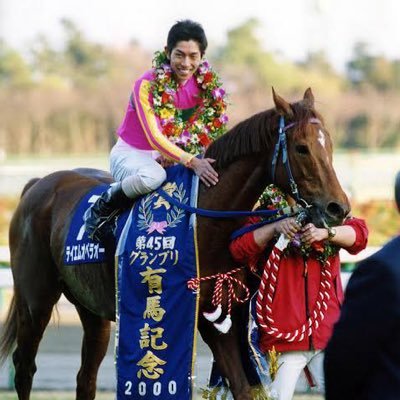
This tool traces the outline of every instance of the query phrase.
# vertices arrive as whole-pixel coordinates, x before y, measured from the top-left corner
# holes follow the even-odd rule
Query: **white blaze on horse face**
[[[325,149],[325,147],[326,141],[324,132],[320,129],[318,131],[318,140],[323,148]]]
[[[320,129],[318,131],[318,140],[324,150],[326,150],[326,146],[325,148],[326,142],[326,137],[324,132]],[[329,159],[328,155],[327,155],[326,159],[329,164]]]

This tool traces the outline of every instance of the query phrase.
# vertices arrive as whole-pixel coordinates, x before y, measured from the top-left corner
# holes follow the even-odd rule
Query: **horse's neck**
[[[205,190],[200,193],[199,202],[199,206],[203,208],[226,210],[250,210],[254,205],[261,193],[268,183],[269,174],[267,170],[267,161],[263,158],[261,161],[260,157],[248,157],[245,159],[236,161],[221,172],[219,183],[210,190]]]
[[[208,189],[203,186],[201,190],[198,203],[200,208],[216,210],[241,210],[248,211],[252,209],[262,191],[266,184],[266,177],[269,175],[266,170],[265,164],[254,158],[249,157],[232,163],[228,168],[220,171],[220,179],[218,184],[212,188]],[[198,229],[198,242],[201,276],[213,275],[217,272],[227,272],[238,266],[232,263],[232,259],[229,250],[230,237],[233,231],[239,228],[243,222],[243,218],[216,219],[214,218],[199,218]]]

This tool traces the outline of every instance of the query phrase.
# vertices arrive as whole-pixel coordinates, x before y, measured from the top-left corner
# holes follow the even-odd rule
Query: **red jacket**
[[[319,292],[321,263],[311,256],[307,261],[307,275],[305,269],[304,261],[301,255],[291,254],[281,258],[277,282],[272,305],[272,312],[276,327],[285,332],[292,331],[300,327],[307,319],[308,313],[313,310]],[[318,328],[308,337],[301,341],[289,342],[283,339],[278,339],[260,330],[260,349],[265,352],[274,346],[277,351],[304,351],[314,349],[324,349],[332,333],[333,326],[339,317],[340,309],[343,299],[343,291],[340,276],[340,262],[339,255],[330,257],[332,280],[329,292],[328,308],[325,313],[325,317]],[[232,255],[237,262],[251,266],[260,265],[264,268],[268,251],[261,249],[255,242],[253,232],[249,232],[232,241],[230,248]],[[345,250],[354,255],[367,247],[368,231],[364,220],[356,218],[347,219],[344,224],[353,227],[356,233],[356,239],[354,244]],[[249,218],[248,224],[259,222],[259,218]]]

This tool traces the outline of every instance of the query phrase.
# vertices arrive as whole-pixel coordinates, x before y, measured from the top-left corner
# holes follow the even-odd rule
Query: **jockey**
[[[85,228],[92,239],[99,240],[112,229],[108,224],[120,210],[129,206],[136,197],[151,192],[160,186],[166,179],[165,167],[174,163],[179,163],[193,170],[207,187],[218,183],[218,175],[212,166],[214,159],[194,157],[199,153],[203,153],[209,144],[224,132],[227,120],[225,94],[217,75],[204,58],[207,45],[205,33],[201,25],[189,20],[182,20],[173,25],[168,34],[167,43],[164,52],[156,52],[153,62],[153,68],[135,82],[124,119],[117,131],[119,137],[110,154],[110,171],[117,183],[112,185],[85,213]]]
[[[268,357],[268,351],[276,350],[280,354],[278,360],[279,368],[269,390],[277,394],[279,400],[292,400],[297,380],[301,372],[304,368],[310,382],[315,382],[320,390],[324,391],[324,382],[321,357],[333,330],[333,326],[339,317],[341,304],[343,300],[343,292],[340,275],[339,248],[345,248],[350,254],[355,254],[366,248],[368,231],[364,220],[351,217],[347,218],[343,225],[329,228],[318,228],[309,222],[302,228],[293,216],[265,225],[253,231],[245,233],[231,242],[230,249],[235,261],[248,265],[253,272],[263,273],[268,261],[274,260],[277,265],[275,271],[269,270],[269,277],[260,286],[257,300],[260,299],[260,290],[264,293],[260,309],[257,301],[257,318],[260,326],[260,319],[266,326],[271,325],[272,331],[259,326],[259,348]],[[289,204],[280,190],[275,185],[269,185],[260,199],[261,208],[286,208]],[[278,238],[282,234],[291,240],[278,261],[270,253]],[[316,314],[318,319],[311,330],[307,330],[303,336],[300,329],[307,321],[312,321]],[[326,292],[322,297],[325,301],[318,313],[314,314],[322,289]],[[260,222],[260,218],[250,217],[246,225]],[[323,276],[325,270],[329,272]]]

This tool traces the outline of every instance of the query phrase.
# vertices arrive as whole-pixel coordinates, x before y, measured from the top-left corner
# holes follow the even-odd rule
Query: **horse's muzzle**
[[[326,206],[319,204],[313,204],[307,209],[309,219],[315,226],[320,228],[328,226],[334,226],[341,225],[346,217],[350,211],[349,206],[335,202],[329,202]]]

